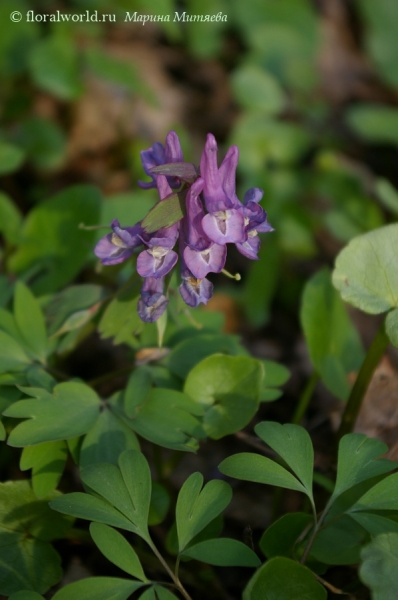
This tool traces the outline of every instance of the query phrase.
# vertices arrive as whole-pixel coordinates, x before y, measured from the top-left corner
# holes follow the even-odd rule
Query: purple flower
[[[193,276],[199,279],[204,279],[209,272],[220,272],[223,268],[225,264],[227,251],[225,245],[219,245],[211,241],[203,231],[202,222],[205,213],[199,195],[203,188],[204,182],[202,178],[198,178],[195,183],[191,186],[187,194],[186,201],[187,213],[184,219],[182,229],[185,234],[181,251],[188,269],[192,272]]]
[[[194,308],[198,306],[200,303],[207,304],[208,300],[212,297],[213,291],[213,284],[205,278],[201,279],[195,277],[185,265],[182,269],[181,274],[182,282],[179,288],[180,293],[185,303],[189,306]]]
[[[104,265],[113,265],[123,262],[131,256],[135,248],[142,244],[141,236],[143,232],[141,226],[138,224],[133,227],[121,228],[119,222],[116,218],[111,224],[113,231],[100,239],[95,248],[94,252]]]
[[[166,143],[165,147],[159,142],[154,143],[150,148],[141,152],[141,159],[145,173],[152,178],[152,182],[148,182],[138,181],[139,186],[144,189],[156,188],[157,184],[157,180],[158,176],[150,172],[151,168],[164,164],[183,161],[183,155],[178,135],[173,131],[169,131],[166,137]],[[173,187],[179,187],[180,181],[174,177],[168,177],[169,184]]]
[[[137,272],[143,277],[149,277],[160,278],[165,276],[175,265],[178,259],[177,253],[172,250],[175,244],[179,234],[179,223],[176,223],[170,227],[161,229],[151,234],[143,233],[141,237],[142,240],[148,248],[139,254],[137,260]],[[157,181],[160,198],[163,201],[172,191],[168,183],[166,176],[160,174]]]
[[[250,259],[258,259],[257,255],[260,247],[260,240],[257,233],[262,233],[269,232],[274,230],[267,220],[267,214],[264,210],[258,203],[261,199],[264,191],[259,188],[251,188],[246,193],[244,197],[244,203],[241,208],[244,219],[246,239],[243,243],[237,243],[236,246],[240,253]]]
[[[246,238],[244,226],[244,218],[240,210],[241,205],[236,195],[235,182],[235,176],[238,159],[238,149],[235,145],[229,149],[220,167],[217,166],[217,144],[213,134],[208,134],[200,165],[201,176],[204,180],[203,194],[208,214],[203,217],[202,224],[203,229],[208,238],[217,244],[222,245],[228,243],[243,243]]]
[[[142,321],[147,322],[154,322],[158,320],[165,310],[169,301],[163,293],[164,287],[164,278],[147,277],[144,281],[141,291],[141,297],[138,302],[137,309],[139,315]]]
[[[153,237],[148,241],[144,243],[149,247],[138,255],[137,260],[137,272],[143,277],[152,277],[158,279],[165,276],[175,265],[178,259],[178,255],[172,249],[176,242],[176,238],[171,231],[169,236],[165,233],[169,230],[178,231],[178,226],[176,224],[167,229],[159,230],[155,235],[164,233],[166,237]]]

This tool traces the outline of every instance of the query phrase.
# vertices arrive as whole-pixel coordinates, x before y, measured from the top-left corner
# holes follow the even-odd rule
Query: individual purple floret
[[[261,199],[264,191],[259,188],[250,188],[245,194],[244,199],[244,203],[241,208],[242,213],[244,217],[246,240],[242,243],[237,243],[236,246],[240,253],[250,259],[257,260],[257,256],[260,246],[260,240],[257,233],[266,233],[274,230],[267,220],[267,214],[264,210],[258,203]]]
[[[198,178],[188,191],[186,199],[186,215],[183,221],[183,228],[185,235],[184,241],[186,245],[182,249],[184,259],[188,268],[197,279],[204,279],[209,272],[219,273],[224,267],[226,259],[227,250],[225,245],[219,245],[211,241],[206,235],[203,230],[202,221],[205,214],[203,206],[199,196],[203,189],[204,181],[202,178]]]
[[[200,170],[201,176],[204,180],[203,196],[208,214],[204,216],[202,223],[203,229],[208,238],[219,245],[230,243],[243,243],[246,237],[245,233],[244,218],[239,206],[239,202],[236,196],[235,187],[235,175],[238,157],[238,150],[236,146],[231,146],[219,169],[217,165],[217,144],[213,134],[208,134],[204,150],[201,157]]]
[[[164,289],[164,278],[147,277],[144,281],[141,291],[141,297],[138,302],[137,309],[139,315],[142,321],[147,322],[156,322],[164,312],[169,301],[163,293]]]
[[[123,262],[131,256],[135,248],[142,244],[142,240],[140,236],[144,233],[139,223],[133,227],[121,228],[119,222],[116,218],[111,224],[113,231],[100,239],[95,248],[94,252],[104,265],[114,265]]]
[[[184,265],[181,270],[181,274],[182,282],[179,288],[181,296],[187,305],[193,308],[197,307],[201,303],[206,304],[212,296],[214,286],[207,278],[200,279],[195,277]]]
[[[165,147],[159,142],[154,143],[150,148],[141,152],[141,159],[145,173],[152,178],[152,182],[148,182],[138,181],[139,186],[144,189],[156,188],[158,175],[151,173],[150,169],[157,166],[169,163],[183,162],[183,155],[180,142],[178,136],[174,131],[170,131],[166,137]],[[172,177],[168,177],[169,185],[174,188],[179,187],[180,183],[179,179]]]
[[[178,259],[178,254],[172,250],[176,242],[178,235],[178,223],[168,228],[160,230],[144,243],[149,247],[140,253],[137,258],[137,272],[143,277],[153,277],[157,279],[165,276],[175,265]]]

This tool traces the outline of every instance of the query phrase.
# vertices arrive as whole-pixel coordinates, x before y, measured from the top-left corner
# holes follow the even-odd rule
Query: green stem
[[[301,395],[292,419],[291,422],[294,424],[300,424],[301,421],[307,409],[313,394],[316,385],[319,380],[319,375],[315,370],[309,379],[303,392]]]
[[[384,322],[383,322],[372,343],[368,350],[367,354],[360,369],[356,380],[352,389],[343,414],[341,423],[338,435],[339,439],[344,435],[351,432],[353,430],[361,405],[374,371],[380,361],[388,346],[389,339],[385,331]]]
[[[171,569],[151,540],[150,546],[152,550],[176,586],[177,588],[185,599],[186,600],[192,600],[191,596],[188,593],[183,586],[178,577]]]

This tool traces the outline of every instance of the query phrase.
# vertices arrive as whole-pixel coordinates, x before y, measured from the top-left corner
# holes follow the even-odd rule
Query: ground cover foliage
[[[20,1],[0,4],[1,131],[0,135],[0,597],[15,600],[128,600],[216,599],[318,600],[341,597],[380,600],[396,599],[398,587],[398,392],[398,278],[396,264],[398,199],[397,154],[398,134],[398,13],[394,0],[300,0],[134,1],[66,0],[55,7],[63,14],[115,14],[115,22],[39,19],[33,15],[56,14],[52,3]],[[228,210],[245,212],[245,238],[228,239],[228,258],[211,272],[206,290],[195,295],[208,304],[192,308],[179,293],[179,272],[165,273],[164,290],[143,290],[134,247],[122,263],[102,265],[93,251],[107,234],[107,254],[123,247],[125,228],[141,223],[146,246],[152,251],[148,236],[188,219],[185,202],[199,175],[205,180],[211,169],[201,153],[213,143],[210,132],[218,142],[218,164],[238,146],[237,197],[246,204],[206,209],[205,219],[227,219]],[[166,139],[169,130],[178,133],[186,164],[173,156],[145,174],[139,153]],[[275,231],[260,234],[259,261],[245,243],[257,236],[250,221],[255,211],[244,191],[264,189],[262,200],[255,191],[257,224],[264,224],[264,209]],[[150,179],[183,183],[164,209],[156,189],[141,189],[136,182]],[[170,15],[170,19],[142,21],[141,15]],[[237,282],[219,271],[223,268],[242,277]],[[15,10],[23,15],[21,21],[9,21]],[[162,312],[152,309],[162,297]],[[227,19],[204,20],[219,13]]]

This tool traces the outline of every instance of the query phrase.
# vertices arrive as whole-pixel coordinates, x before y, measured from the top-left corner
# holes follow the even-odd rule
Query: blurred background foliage
[[[15,275],[28,282],[39,295],[52,294],[81,274],[79,282],[123,282],[129,274],[129,265],[96,272],[92,248],[101,233],[79,229],[79,225],[109,224],[116,216],[125,227],[141,219],[156,200],[155,193],[139,190],[136,181],[143,176],[139,153],[173,128],[180,134],[187,158],[198,163],[206,132],[214,132],[224,153],[231,142],[240,147],[239,182],[240,198],[247,187],[258,186],[266,190],[262,202],[276,231],[264,238],[260,261],[251,263],[231,250],[228,267],[243,274],[242,284],[217,283],[219,293],[222,286],[248,327],[257,328],[269,323],[273,308],[295,321],[304,279],[324,264],[331,266],[338,250],[352,237],[395,219],[398,212],[397,172],[398,118],[398,16],[395,0],[213,0],[111,0],[37,1],[4,0],[0,7],[1,126],[0,131],[0,219],[1,247],[0,305],[5,306],[11,296]],[[39,17],[59,10],[61,14],[98,14],[98,22],[50,22]],[[175,12],[199,15],[223,13],[228,21],[211,22],[174,22]],[[170,21],[141,23],[125,21],[126,12],[170,16]],[[24,17],[19,23],[10,22],[10,13],[18,9]],[[114,14],[116,22],[101,22],[102,14]],[[30,9],[37,18],[28,23],[25,16]],[[75,184],[90,184],[90,189]]]

